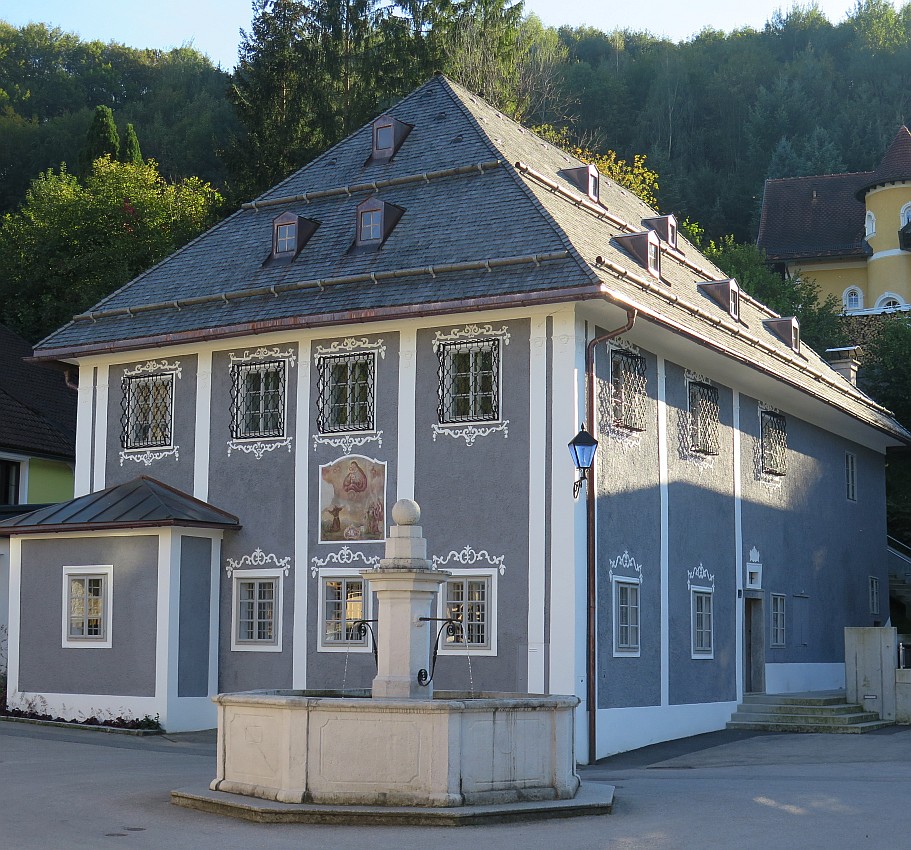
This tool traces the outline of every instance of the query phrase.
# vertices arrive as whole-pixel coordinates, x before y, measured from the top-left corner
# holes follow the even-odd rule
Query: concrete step
[[[739,722],[784,725],[810,725],[822,727],[831,727],[860,724],[879,720],[879,715],[873,712],[856,711],[846,714],[821,714],[817,713],[791,714],[785,712],[775,713],[741,712],[739,710],[732,715],[731,722]]]
[[[822,691],[814,692],[783,694],[745,694],[743,698],[743,704],[801,705],[816,706],[834,706],[846,704],[844,691]]]
[[[838,734],[858,734],[873,731],[893,725],[890,721],[872,721],[834,726],[830,725],[817,725],[808,722],[800,723],[762,722],[741,722],[733,720],[727,723],[727,729],[779,732],[815,733]]]
[[[738,713],[777,715],[784,714],[811,715],[822,714],[837,716],[849,715],[861,711],[861,707],[845,703],[821,705],[810,705],[794,703],[750,702],[744,701],[737,709]]]
[[[727,725],[727,729],[756,730],[779,732],[839,733],[858,733],[883,728],[893,724],[880,720],[877,713],[864,710],[862,706],[846,703],[844,691],[827,691],[784,694],[747,694]]]

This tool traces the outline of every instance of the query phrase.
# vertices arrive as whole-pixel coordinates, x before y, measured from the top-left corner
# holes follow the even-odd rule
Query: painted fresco
[[[320,466],[320,543],[384,541],[385,537],[385,501],[386,463],[360,455],[347,455],[331,463]]]

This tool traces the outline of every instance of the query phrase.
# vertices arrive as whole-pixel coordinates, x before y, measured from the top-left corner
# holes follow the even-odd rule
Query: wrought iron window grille
[[[787,445],[786,422],[785,417],[780,414],[769,411],[762,411],[760,418],[760,432],[762,471],[767,474],[780,476],[787,475]]]
[[[646,431],[646,370],[645,357],[615,349],[611,354],[611,419],[614,427],[632,431]]]
[[[171,446],[172,437],[173,389],[173,373],[145,377],[124,377],[121,382],[122,389],[121,408],[121,445],[123,449],[133,449]]]
[[[231,435],[233,439],[280,438],[285,436],[286,362],[277,360],[251,364],[236,364],[231,367],[232,386],[231,391]]]
[[[478,339],[455,342],[440,343],[437,348],[439,363],[438,416],[441,424],[480,421],[497,421],[500,417],[500,339]]]
[[[366,353],[320,356],[317,361],[318,377],[317,397],[318,417],[317,425],[319,433],[362,431],[373,431],[375,427],[375,354]]]
[[[689,404],[690,446],[692,451],[700,454],[713,455],[719,455],[719,398],[717,388],[701,382],[691,381],[689,385]]]

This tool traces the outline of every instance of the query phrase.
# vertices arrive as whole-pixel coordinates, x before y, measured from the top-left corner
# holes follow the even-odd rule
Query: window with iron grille
[[[284,437],[285,430],[286,362],[282,360],[250,364],[234,364],[231,368],[232,385],[231,398],[231,435],[233,439],[267,438]]]
[[[786,634],[785,630],[786,624],[786,611],[785,607],[786,603],[786,596],[779,594],[771,594],[771,646],[781,647],[785,646],[786,638]]]
[[[318,374],[318,429],[320,433],[356,431],[373,431],[375,426],[375,355],[371,352],[320,357],[317,362]]]
[[[167,447],[171,445],[172,437],[174,375],[170,373],[145,377],[123,377],[122,384],[121,446],[125,449],[157,447]]]
[[[235,578],[236,606],[235,639],[236,645],[273,645],[277,644],[276,610],[279,603],[279,579],[275,577],[253,579]]]
[[[645,390],[646,376],[645,358],[625,351],[613,350],[611,356],[612,422],[615,427],[636,431],[646,431],[646,406],[647,398]]]
[[[787,445],[786,422],[785,417],[780,414],[768,411],[762,411],[760,416],[762,469],[764,473],[781,476],[787,474]]]
[[[689,433],[691,450],[700,454],[715,455],[719,454],[719,396],[717,388],[698,381],[691,381],[688,388],[689,402]]]
[[[470,421],[497,421],[500,417],[500,341],[495,339],[445,343],[441,343],[438,348],[440,382],[438,415],[440,423],[456,423]]]
[[[486,649],[490,647],[490,614],[489,605],[491,581],[489,576],[448,579],[445,585],[445,617],[453,619],[460,624],[461,628],[456,629],[454,635],[446,635],[444,647],[476,649]]]
[[[713,592],[702,590],[692,590],[692,653],[694,657],[713,657]]]
[[[366,632],[362,635],[355,625],[358,621],[365,619],[365,581],[359,577],[324,577],[322,582],[323,628],[322,642],[324,646],[367,646]]]
[[[617,654],[638,654],[640,649],[639,598],[639,583],[615,581],[615,650]]]

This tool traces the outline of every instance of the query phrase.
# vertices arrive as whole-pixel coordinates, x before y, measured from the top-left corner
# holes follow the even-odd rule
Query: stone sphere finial
[[[416,525],[420,521],[421,511],[417,502],[409,499],[401,499],[396,502],[392,509],[392,518],[397,525],[404,526]]]

